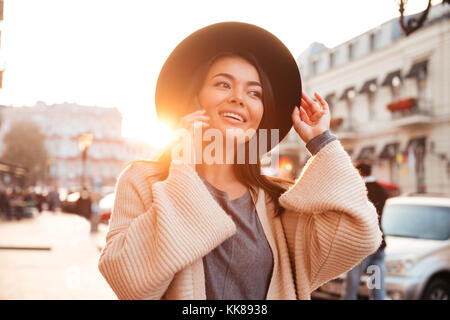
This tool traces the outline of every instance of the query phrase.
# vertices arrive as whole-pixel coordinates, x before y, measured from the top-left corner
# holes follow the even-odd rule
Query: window
[[[409,72],[406,77],[407,78],[414,78],[416,79],[417,87],[417,95],[419,99],[421,99],[425,98],[426,88],[427,82],[428,60],[422,60],[424,61],[417,62],[413,64]]]
[[[375,40],[376,42],[376,37],[375,33],[371,33],[369,36],[369,47],[370,51],[374,51],[375,49],[375,44],[376,46]]]
[[[351,42],[348,46],[348,59],[351,60],[353,59],[354,53],[354,47],[352,43]]]
[[[387,205],[383,211],[382,226],[386,235],[413,238],[439,240],[447,240],[450,236],[450,208],[446,207],[419,205],[394,204],[396,205]]]
[[[317,60],[313,59],[315,60],[312,60],[311,64],[312,68],[312,74],[315,75],[317,74],[317,64],[318,64]]]
[[[378,87],[376,78],[372,78],[374,79],[367,80],[364,84],[359,92],[359,93],[366,94],[368,99],[368,103],[369,111],[368,116],[369,114],[369,119],[367,120],[373,119],[375,115],[374,108],[374,102],[376,94],[377,89]]]
[[[334,108],[336,98],[336,94],[333,92],[334,93],[330,93],[325,96],[325,101],[328,103],[331,114]]]
[[[334,67],[335,59],[335,57],[334,52],[330,52],[329,55],[329,65],[330,69]]]
[[[401,88],[402,86],[402,81],[400,75],[396,75],[392,78],[390,86],[392,98],[394,101],[400,99]]]

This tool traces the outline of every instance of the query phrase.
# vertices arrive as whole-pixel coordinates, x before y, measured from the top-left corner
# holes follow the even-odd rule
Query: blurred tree
[[[45,136],[36,124],[24,121],[22,122],[15,123],[5,135],[3,140],[4,146],[4,151],[1,159],[5,162],[22,166],[28,169],[28,174],[26,184],[29,185],[34,185],[38,181],[45,181],[47,171],[48,155],[45,146]]]

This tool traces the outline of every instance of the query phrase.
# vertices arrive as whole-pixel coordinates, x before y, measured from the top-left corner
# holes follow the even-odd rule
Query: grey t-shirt
[[[265,300],[272,273],[273,261],[272,251],[266,238],[249,191],[237,199],[229,200],[227,193],[212,186],[206,179],[199,175],[210,192],[227,214],[231,216],[237,227],[237,232],[208,254],[203,257],[206,284],[206,296],[208,300]]]
[[[229,200],[227,193],[214,187],[203,177],[199,174],[205,185],[216,200],[227,214],[231,216],[236,225],[237,230],[236,234],[226,240],[203,258],[205,276],[206,298],[210,300],[264,300],[269,286],[273,268],[273,255],[265,235],[249,191],[239,198],[233,200]],[[322,148],[332,141],[337,139],[328,130],[312,139],[306,145],[307,150],[313,155],[317,154]]]

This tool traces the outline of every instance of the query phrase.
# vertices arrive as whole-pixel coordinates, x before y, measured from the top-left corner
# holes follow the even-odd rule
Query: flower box
[[[387,105],[387,109],[392,112],[407,110],[409,110],[416,106],[416,99],[414,98],[406,98],[408,99],[404,99],[393,102]]]
[[[339,127],[342,123],[343,122],[343,118],[341,117],[337,118],[332,118],[330,121],[330,127],[335,128],[335,127]]]

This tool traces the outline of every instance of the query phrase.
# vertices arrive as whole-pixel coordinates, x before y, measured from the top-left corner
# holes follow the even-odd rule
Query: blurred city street
[[[0,222],[0,300],[11,299],[116,299],[115,295],[99,272],[97,264],[101,249],[104,245],[107,231],[107,226],[103,224],[99,225],[98,232],[94,234],[90,234],[90,225],[87,220],[77,215],[58,212],[45,211],[33,218]]]

